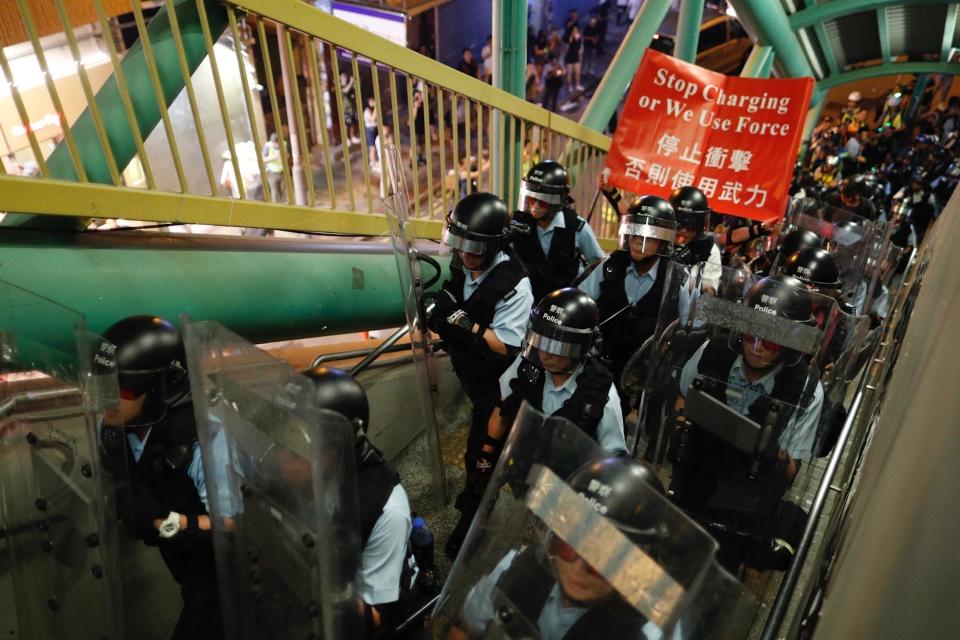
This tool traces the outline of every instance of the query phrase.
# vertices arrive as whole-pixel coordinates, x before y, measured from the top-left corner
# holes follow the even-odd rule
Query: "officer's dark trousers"
[[[180,616],[172,636],[172,640],[218,640],[223,638],[222,620],[217,587],[217,579],[213,559],[212,543],[199,549],[186,550],[161,547],[161,555],[180,587],[183,606]]]

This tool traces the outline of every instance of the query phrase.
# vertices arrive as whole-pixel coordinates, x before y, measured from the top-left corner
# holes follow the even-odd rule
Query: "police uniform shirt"
[[[364,602],[373,605],[396,602],[400,596],[400,582],[403,565],[407,558],[407,545],[411,531],[410,507],[407,494],[401,485],[397,484],[393,489],[362,551],[359,579],[361,596]]]
[[[636,269],[636,265],[632,263],[631,268],[627,269],[624,281],[624,288],[628,303],[634,304],[648,294],[655,282],[661,265],[661,260],[657,259],[653,266],[644,274],[640,275]],[[603,264],[599,264],[579,286],[579,289],[591,296],[594,300],[598,299],[601,293],[600,286],[603,280]]]
[[[518,552],[512,549],[504,556],[491,573],[481,578],[471,590],[465,601],[462,619],[468,633],[481,636],[488,624],[494,618],[493,594],[500,577],[510,567]],[[542,640],[560,640],[589,609],[575,606],[566,606],[559,585],[554,584],[536,622]],[[644,635],[642,640],[661,640],[663,635],[660,629],[652,622],[647,622],[642,629]],[[670,635],[671,640],[677,640],[681,637],[679,624]]]
[[[781,448],[795,460],[807,460],[811,457],[819,419],[823,403],[823,389],[819,380],[810,403],[806,408],[798,408],[793,414],[778,441]],[[745,363],[742,355],[738,355],[731,368],[727,382],[728,386],[736,389],[741,393],[738,398],[726,393],[726,405],[746,416],[750,406],[762,395],[768,395],[773,391],[776,375],[783,367],[782,363],[774,367],[762,377],[752,382],[747,379]],[[706,341],[685,365],[680,376],[679,387],[680,392],[685,398],[690,385],[696,376],[700,360],[710,341]]]
[[[514,289],[515,293],[498,301],[494,309],[494,317],[489,328],[493,330],[499,340],[505,344],[514,347],[518,347],[523,343],[530,310],[534,303],[531,284],[528,277],[523,277]],[[479,287],[493,268],[498,264],[510,259],[505,252],[499,252],[490,266],[475,279],[470,269],[462,268],[466,276],[463,287],[463,300],[468,300]]]
[[[611,384],[606,405],[597,428],[597,439],[602,448],[610,454],[617,455],[627,452],[624,435],[623,418],[620,403],[620,399],[615,387]],[[569,378],[559,387],[555,385],[553,377],[549,372],[545,372],[544,379],[542,412],[548,416],[559,410],[566,401],[572,397],[577,385],[577,380],[582,371],[582,367],[571,374]],[[517,376],[522,357],[518,355],[500,378],[501,399],[505,399],[513,393],[510,384]]]
[[[703,288],[708,288],[717,289],[723,272],[722,269],[721,252],[715,241],[711,248],[709,256],[704,266],[702,280],[701,280]],[[690,283],[695,282],[699,271],[699,265],[695,265],[690,269],[691,277]]]
[[[588,264],[605,256],[595,234],[589,224],[583,224],[577,233],[575,239],[575,245],[579,250]],[[566,228],[564,216],[559,211],[545,230],[538,225],[535,226],[539,242],[545,256],[549,253],[555,229]],[[578,216],[578,220],[584,219]]]

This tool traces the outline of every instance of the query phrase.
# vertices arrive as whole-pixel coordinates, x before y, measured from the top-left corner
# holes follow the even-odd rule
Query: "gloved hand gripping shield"
[[[840,273],[841,286],[840,297],[847,302],[852,302],[858,287],[863,279],[868,256],[874,243],[875,229],[874,222],[850,212],[809,198],[792,200],[787,213],[783,233],[796,229],[804,229],[814,232],[824,240],[824,248],[833,255]]]
[[[385,151],[389,190],[384,202],[387,221],[394,249],[414,363],[417,374],[417,387],[428,446],[434,490],[444,499],[446,495],[445,469],[442,458],[440,443],[440,434],[436,417],[438,373],[429,344],[425,292],[429,285],[424,283],[414,237],[409,225],[410,204],[400,152],[394,145],[387,145]],[[485,254],[485,250],[475,251],[478,240],[447,233],[451,225],[446,225],[444,235],[444,244],[467,252]],[[440,277],[439,264],[434,261],[433,265],[437,272],[434,282]]]
[[[564,419],[546,418],[525,404],[520,410],[471,530],[433,613],[433,637],[444,637],[454,627],[471,637],[560,638],[577,624],[600,637],[637,637],[658,631],[668,638],[685,612],[692,609],[700,596],[701,581],[713,564],[715,542],[659,493],[654,475],[639,463],[623,458],[610,458],[586,435]]]
[[[349,638],[362,636],[360,597],[355,583],[359,562],[353,429],[342,415],[318,408],[312,401],[312,382],[214,322],[185,323],[185,340],[213,530],[225,635],[232,638],[295,637]]]
[[[90,344],[81,314],[0,280],[0,365],[4,374],[0,383],[0,524],[11,563],[9,572],[0,572],[0,600],[10,600],[4,608],[12,617],[6,622],[19,637],[42,640],[118,638],[122,636],[123,609],[117,553],[117,521],[96,445],[97,417],[105,402],[101,389],[117,391],[115,372],[107,368],[104,378],[93,379]]]

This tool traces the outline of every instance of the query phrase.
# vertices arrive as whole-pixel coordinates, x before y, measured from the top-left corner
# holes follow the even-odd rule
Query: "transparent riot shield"
[[[646,347],[645,358],[632,360],[625,369],[625,375],[635,385],[643,385],[637,423],[627,429],[632,440],[627,443],[639,455],[650,461],[661,462],[665,451],[665,440],[661,431],[665,415],[671,411],[673,402],[677,396],[677,371],[687,359],[706,339],[707,331],[704,321],[693,316],[692,311],[702,295],[712,296],[734,301],[739,300],[754,282],[754,276],[747,267],[735,268],[723,267],[719,278],[704,278],[706,263],[689,266],[676,262],[665,262],[666,273],[655,333]]]
[[[874,222],[843,209],[837,208],[810,198],[792,200],[787,213],[783,233],[796,229],[804,229],[814,232],[824,240],[824,246],[834,257],[838,266],[842,283],[842,300],[852,303],[859,285],[863,280],[868,257],[873,246],[875,235]],[[782,265],[775,265],[771,273],[776,274]]]
[[[415,366],[419,381],[418,390],[429,454],[434,488],[445,503],[447,490],[440,442],[440,434],[435,412],[437,401],[438,375],[428,337],[424,296],[425,289],[413,233],[409,225],[410,205],[402,159],[399,149],[393,145],[385,145],[387,175],[389,187],[384,200],[387,223],[394,249]]]
[[[604,468],[626,461],[610,457],[568,420],[544,416],[524,404],[515,421],[480,508],[432,615],[432,637],[458,637],[457,630],[472,638],[561,638],[578,625],[596,637],[671,637],[689,606],[699,597],[699,589],[712,565],[716,542],[674,506],[652,485],[642,481],[629,484],[605,484]]]
[[[91,392],[88,374],[90,367],[82,317],[79,313],[0,280],[0,523],[0,609],[22,638],[41,639],[84,638],[121,638],[123,621],[115,542],[116,521],[111,517],[110,496],[105,492],[95,435],[95,423],[99,394]]]
[[[317,407],[311,397],[312,381],[214,322],[185,323],[185,341],[208,495],[226,638],[362,638],[361,600],[355,583],[359,566],[359,529],[357,524],[353,429],[343,416]]]

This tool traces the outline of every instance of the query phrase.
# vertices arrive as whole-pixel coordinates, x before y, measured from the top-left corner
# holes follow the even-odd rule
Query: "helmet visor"
[[[460,232],[448,225],[444,229],[442,235],[442,240],[443,244],[461,252],[479,255],[487,255],[490,245],[488,240],[479,239],[477,236],[471,238],[464,235],[460,235]]]
[[[676,223],[641,215],[630,215],[622,217],[619,229],[619,248],[626,251],[638,252],[648,256],[662,256],[666,257],[672,255],[677,232]]]
[[[541,185],[534,183],[529,183],[525,180],[521,180],[518,198],[518,209],[529,212],[528,199],[536,200],[545,204],[552,210],[558,209],[564,204],[565,194],[558,190],[547,190]]]
[[[542,366],[546,370],[554,372],[571,372],[576,370],[584,361],[593,342],[595,333],[594,329],[578,329],[559,326],[535,318],[527,331],[522,354],[525,358]]]
[[[685,230],[692,233],[700,233],[705,231],[709,225],[709,211],[697,211],[680,208],[676,208],[675,213],[677,218],[678,228]]]

